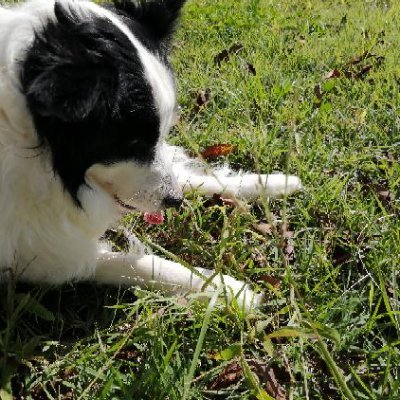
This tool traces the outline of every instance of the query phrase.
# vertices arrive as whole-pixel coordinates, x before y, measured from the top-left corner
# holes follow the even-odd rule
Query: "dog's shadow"
[[[8,282],[1,282],[0,287],[0,388],[9,386],[15,398],[23,398],[18,395],[24,387],[24,380],[32,374],[32,369],[36,364],[35,359],[43,356],[50,361],[55,356],[46,352],[46,347],[57,346],[57,351],[59,355],[71,348],[72,344],[93,336],[95,331],[106,329],[122,318],[122,314],[118,312],[118,308],[110,307],[118,304],[135,302],[136,297],[130,289],[123,290],[113,287],[101,286],[90,283],[82,282],[55,287],[39,287],[35,285],[20,283],[13,285]]]
[[[24,339],[27,330],[27,337],[32,338],[33,334],[44,339],[60,341],[73,341],[90,334],[94,328],[100,329],[105,328],[115,319],[115,310],[107,306],[113,306],[121,302],[126,303],[133,302],[136,298],[131,290],[124,290],[107,286],[100,286],[90,282],[78,282],[55,287],[51,286],[40,286],[23,283],[18,283],[14,286],[3,283],[0,286],[0,331],[2,332],[8,329],[17,330],[20,338]]]

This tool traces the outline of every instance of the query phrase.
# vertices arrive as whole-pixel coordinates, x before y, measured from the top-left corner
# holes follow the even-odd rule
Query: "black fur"
[[[155,106],[151,88],[143,77],[143,69],[135,48],[121,31],[106,19],[95,16],[85,19],[56,2],[55,9],[57,22],[49,22],[41,32],[37,32],[34,41],[21,65],[21,77],[22,87],[41,143],[51,151],[54,171],[60,176],[65,187],[79,206],[77,191],[84,182],[85,171],[92,165],[98,163],[110,163],[131,159],[145,163],[152,161],[159,134],[159,117]],[[166,0],[139,6],[121,2],[117,5],[130,21],[130,29],[135,30],[134,35],[155,52],[164,47],[161,43],[171,32],[183,1]],[[140,22],[135,24],[133,18],[139,18]],[[150,19],[159,15],[155,22]],[[164,13],[171,7],[170,12]]]
[[[136,21],[141,23],[142,27],[145,27],[149,35],[155,43],[162,43],[169,42],[175,29],[176,23],[180,15],[180,11],[186,0],[155,0],[151,1],[145,0],[114,0],[113,3],[115,8]]]

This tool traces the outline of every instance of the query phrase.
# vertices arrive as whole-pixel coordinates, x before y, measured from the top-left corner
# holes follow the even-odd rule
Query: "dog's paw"
[[[216,286],[221,292],[224,297],[225,295],[229,302],[233,302],[237,303],[238,307],[246,313],[248,313],[252,310],[258,307],[262,304],[263,295],[259,293],[255,293],[247,284],[232,277],[227,275],[217,276],[213,279],[212,284]]]
[[[302,189],[303,187],[299,178],[295,176],[282,174],[283,173],[278,173],[267,175],[249,174],[243,174],[240,187],[237,196],[249,200],[254,200],[261,196],[265,196],[271,198],[279,197],[291,194]]]
[[[265,190],[267,195],[271,197],[277,197],[291,194],[302,189],[303,187],[301,182],[299,178],[292,175],[288,175],[277,173],[278,174],[265,175],[261,175],[263,181],[265,182],[261,188],[261,190]]]

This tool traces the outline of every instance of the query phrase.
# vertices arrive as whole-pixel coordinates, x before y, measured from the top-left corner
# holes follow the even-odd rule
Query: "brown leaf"
[[[204,90],[200,90],[197,94],[196,99],[196,103],[193,110],[196,113],[198,113],[210,102],[211,98],[211,93],[210,89],[206,89]]]
[[[222,62],[226,62],[230,60],[230,55],[235,54],[236,54],[241,50],[243,49],[243,45],[241,43],[237,43],[232,45],[229,49],[225,49],[223,50],[214,57],[214,63],[219,67],[220,67]]]
[[[273,368],[267,368],[266,373],[268,380],[266,384],[265,388],[268,394],[269,394],[276,400],[286,400],[286,391],[284,387],[280,385],[278,381],[276,380]]]
[[[258,250],[256,249],[253,250],[252,258],[256,265],[260,267],[265,267],[266,263],[266,256]]]
[[[364,53],[359,56],[356,56],[351,59],[349,63],[350,64],[355,65],[360,63],[364,60],[370,56],[371,56],[371,52],[370,54],[369,51],[365,51]]]
[[[216,193],[214,193],[211,199],[210,198],[211,201],[207,204],[210,206],[216,205],[221,206],[236,206],[237,204],[237,202],[235,200],[227,198],[222,197],[220,194]]]
[[[283,237],[286,238],[292,238],[294,235],[294,231],[290,231],[289,228],[289,224],[286,222],[284,222],[281,227],[281,232]]]
[[[121,360],[132,361],[136,361],[140,358],[140,354],[139,351],[135,350],[127,349],[122,349],[116,354],[115,358]]]
[[[265,386],[266,392],[276,400],[286,400],[286,391],[284,387],[279,384],[275,377],[274,370],[271,368],[267,368],[266,373],[268,380]]]
[[[325,75],[324,75],[323,79],[326,80],[333,79],[331,78],[336,78],[341,76],[341,72],[336,68],[330,71]]]
[[[343,73],[345,77],[349,79],[354,77],[354,73],[348,70],[344,70]]]
[[[320,103],[322,101],[324,94],[322,90],[321,84],[317,84],[314,88],[314,93]]]
[[[215,390],[227,388],[233,384],[237,383],[243,376],[243,372],[241,366],[237,362],[233,362],[225,367],[221,372],[217,378],[215,378],[210,387],[211,390]]]
[[[344,264],[345,263],[349,261],[352,257],[352,255],[350,251],[344,247],[339,245],[337,245],[333,248],[332,255],[332,261],[335,266]]]
[[[300,35],[298,39],[299,43],[303,45],[306,43],[306,39],[304,35]]]
[[[229,154],[234,150],[234,146],[229,144],[216,144],[218,145],[207,146],[201,153],[202,157],[208,160],[214,159],[221,156],[225,156]]]
[[[271,235],[273,232],[273,225],[269,223],[265,223],[261,222],[262,223],[254,224],[253,223],[253,228],[258,232],[264,235]]]
[[[254,76],[258,75],[257,74],[256,70],[253,64],[252,64],[248,62],[247,61],[247,65],[246,63],[248,71]]]
[[[347,70],[343,72],[347,78],[363,79],[371,69],[377,66],[380,66],[385,59],[385,56],[379,56],[368,51],[366,51],[359,56],[353,58],[349,61],[347,65]],[[374,59],[370,63],[365,65],[364,62],[368,59]]]
[[[370,51],[365,51],[362,55],[358,56],[352,58],[348,64],[352,65],[356,65],[368,59],[372,58],[376,60],[378,64],[382,63],[385,59],[385,57],[384,56],[380,56],[373,53],[368,52]]]
[[[290,240],[294,236],[294,232],[289,230],[289,226],[287,222],[283,223],[280,230],[281,234],[284,239],[284,244],[283,249],[285,256],[288,261],[293,261],[295,257],[295,253],[294,248]]]
[[[354,74],[354,78],[359,79],[363,78],[373,67],[371,64],[368,64],[363,67],[358,72]]]
[[[251,369],[258,377],[261,383],[270,396],[271,396],[276,400],[286,400],[286,390],[278,381],[277,376],[283,379],[286,374],[279,370],[278,366],[268,366],[264,363],[254,359],[247,361]],[[238,382],[243,376],[243,372],[242,368],[238,362],[233,362],[225,367],[221,372],[218,377],[214,379],[210,386],[211,390],[225,389]]]
[[[229,51],[226,49],[224,49],[214,57],[214,63],[219,67],[223,61],[225,62],[229,61],[230,56],[229,55]]]
[[[278,279],[273,276],[269,275],[263,275],[259,278],[262,282],[263,281],[272,286],[274,288],[278,290],[281,284],[281,280]]]
[[[257,360],[249,360],[248,363],[250,367],[256,374],[263,385],[268,394],[276,400],[287,400],[286,391],[284,387],[278,382],[277,375],[283,375],[277,366],[269,366],[264,363]]]
[[[285,256],[288,261],[293,261],[295,257],[295,253],[294,248],[291,244],[287,243],[286,244],[284,247],[284,250]]]
[[[67,368],[61,371],[60,372],[60,376],[63,380],[67,380],[71,378],[76,374],[75,370],[71,367],[69,368]]]
[[[395,197],[393,193],[389,190],[382,190],[377,193],[381,200],[383,200],[386,202],[391,202],[395,200]]]
[[[236,54],[244,48],[243,44],[239,43],[237,43],[233,44],[228,50],[230,54]]]

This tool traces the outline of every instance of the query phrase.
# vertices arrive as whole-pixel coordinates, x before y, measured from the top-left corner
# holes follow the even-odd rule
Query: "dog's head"
[[[149,2],[117,1],[104,7],[87,1],[67,0],[57,0],[54,4],[54,14],[37,30],[21,64],[21,77],[22,89],[38,135],[42,145],[49,150],[54,170],[77,205],[82,206],[79,194],[82,186],[95,186],[108,193],[119,206],[153,212],[168,206],[181,204],[182,195],[165,155],[165,138],[175,119],[176,106],[174,78],[167,60],[171,36],[181,9],[185,0],[157,0]]]

